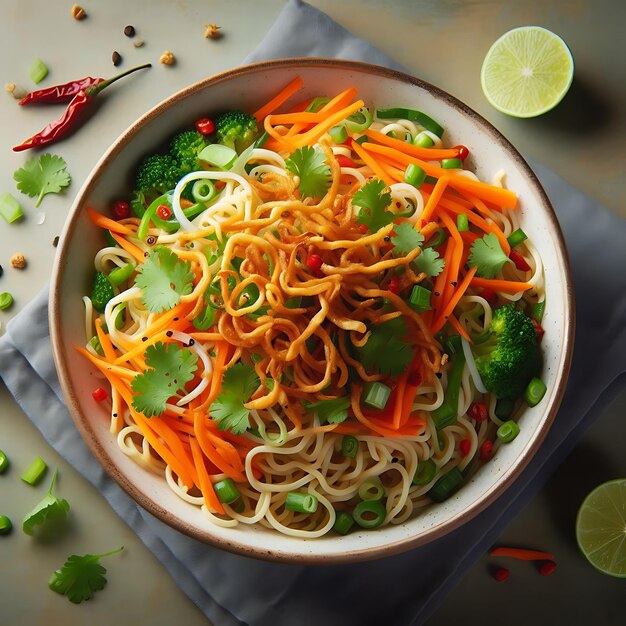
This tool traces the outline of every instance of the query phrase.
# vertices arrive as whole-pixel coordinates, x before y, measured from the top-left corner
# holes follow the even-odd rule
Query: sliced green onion
[[[0,310],[5,310],[11,307],[14,301],[13,296],[8,292],[0,293]]]
[[[32,81],[36,84],[40,83],[48,74],[48,68],[40,58],[36,58],[31,65],[29,71],[29,75]]]
[[[9,193],[3,193],[0,197],[0,214],[7,223],[11,223],[17,220],[23,216],[23,211],[19,202]]]
[[[443,244],[447,240],[448,236],[447,232],[443,228],[438,228],[428,242],[424,247],[437,248]]]
[[[412,485],[421,486],[429,484],[435,476],[438,468],[432,459],[427,459],[427,460],[419,462],[417,466],[416,471],[412,480]]]
[[[463,164],[461,160],[457,158],[451,158],[447,159],[441,159],[441,167],[444,169],[463,169]]]
[[[511,398],[502,398],[497,400],[494,412],[497,418],[503,421],[507,420],[512,416],[515,405],[515,400]]]
[[[317,112],[331,100],[326,97],[315,97],[304,111],[309,112]]]
[[[530,407],[534,407],[542,400],[547,390],[545,383],[540,378],[534,377],[529,383],[524,393],[524,397],[527,403]]]
[[[419,189],[422,185],[425,179],[426,175],[425,171],[419,166],[411,163],[407,167],[405,171],[404,177],[404,181],[409,184]]]
[[[533,317],[536,321],[541,322],[544,314],[545,308],[545,300],[535,303],[532,307],[531,313],[531,317]]]
[[[391,393],[391,389],[386,385],[377,381],[373,382],[368,382],[365,386],[363,395],[364,397],[363,402],[368,406],[375,409],[384,409]]]
[[[215,318],[216,313],[214,308],[207,305],[192,321],[195,328],[201,331],[204,331],[210,328],[214,324]]]
[[[384,522],[387,512],[384,504],[379,500],[368,500],[366,501],[362,501],[357,504],[353,512],[353,518],[356,523],[363,528],[375,528],[379,526]]]
[[[396,107],[398,108],[376,109],[376,116],[380,119],[406,119],[417,123],[427,130],[433,133],[439,137],[441,137],[445,129],[427,115],[420,111],[406,108]]]
[[[420,132],[414,137],[413,144],[419,147],[425,148],[429,148],[434,145],[434,141],[428,134],[424,132]]]
[[[464,232],[469,230],[469,222],[467,214],[463,213],[459,213],[457,217],[457,228],[459,232]]]
[[[127,263],[126,265],[113,269],[107,276],[110,283],[114,286],[118,286],[128,280],[132,274],[135,268],[134,263]]]
[[[341,144],[345,142],[348,138],[348,133],[346,127],[343,125],[338,125],[331,128],[328,133],[335,144]]]
[[[342,535],[346,535],[351,529],[354,524],[354,520],[352,516],[344,511],[342,511],[337,513],[335,522],[332,528],[336,532]]]
[[[237,157],[237,152],[233,149],[227,146],[220,144],[209,144],[198,154],[198,159],[207,163],[210,165],[223,169],[228,169]]]
[[[206,203],[213,199],[217,194],[217,190],[212,180],[208,179],[201,179],[194,182],[192,189],[192,195],[196,203]]]
[[[303,513],[313,513],[317,510],[318,504],[318,500],[316,496],[312,494],[301,492],[288,492],[285,501],[285,508],[292,511]]]
[[[357,438],[351,435],[344,435],[342,439],[341,449],[344,457],[352,458],[356,457],[356,455],[359,449],[359,442]]]
[[[240,498],[240,494],[234,482],[230,477],[217,482],[213,486],[214,490],[220,501],[226,504],[231,504]]]
[[[102,347],[101,343],[97,335],[95,335],[89,340],[88,345],[92,347],[96,353],[100,355],[100,356],[104,356],[104,351]]]
[[[12,529],[12,523],[9,517],[5,515],[0,515],[0,535],[5,535],[10,533]]]
[[[8,458],[4,452],[4,451],[0,450],[0,474],[5,472],[9,465],[9,461]]]
[[[366,136],[368,135],[362,135],[356,139],[356,142],[360,145],[369,141],[369,138]]]
[[[438,181],[439,180],[435,177],[426,175],[425,182],[429,184],[435,185]]]
[[[431,291],[419,285],[414,285],[409,300],[409,305],[418,313],[424,312],[431,309],[430,303],[431,295]]]
[[[123,328],[125,321],[125,312],[126,306],[124,303],[124,305],[120,307],[115,317],[115,326],[116,330],[120,330]]]
[[[460,487],[464,478],[462,473],[457,466],[442,476],[433,486],[428,492],[428,496],[435,502],[443,502],[455,493]]]
[[[515,247],[527,239],[527,236],[524,231],[520,228],[518,228],[510,234],[507,240],[511,247]]]
[[[47,470],[47,464],[38,456],[31,464],[27,470],[22,474],[21,479],[28,484],[33,486],[37,484],[42,479],[45,474]]]
[[[514,440],[520,432],[520,428],[516,422],[512,420],[508,420],[499,426],[496,432],[496,434],[499,440],[504,443],[508,443]]]
[[[372,477],[367,479],[359,486],[358,493],[359,497],[364,501],[381,500],[385,494],[385,489],[379,477]]]
[[[373,120],[373,116],[367,107],[363,107],[357,111],[346,119],[345,123],[350,132],[355,133],[364,131],[370,127]]]
[[[245,507],[244,503],[242,499],[239,499],[235,501],[230,505],[234,512],[239,514],[243,513]]]

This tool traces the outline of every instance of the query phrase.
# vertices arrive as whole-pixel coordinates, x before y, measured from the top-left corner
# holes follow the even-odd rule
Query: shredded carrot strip
[[[434,214],[436,208],[451,178],[445,174],[438,179],[430,196],[427,201],[420,218],[421,219],[427,222],[431,220]]]
[[[86,210],[87,215],[92,222],[97,225],[114,233],[116,233],[128,235],[134,233],[131,229],[117,221],[115,221],[99,213],[89,206]]]
[[[501,291],[511,295],[531,289],[533,287],[533,283],[513,281],[498,279],[489,279],[478,277],[474,277],[471,282],[471,286],[481,288],[488,288],[496,292]]]
[[[472,267],[467,273],[463,280],[456,290],[454,294],[441,311],[431,327],[431,330],[433,334],[437,333],[444,325],[454,310],[454,309],[469,286],[471,281],[475,274],[477,269],[476,267]]]
[[[293,141],[296,147],[302,147],[307,145],[311,145],[318,141],[321,136],[334,126],[354,113],[364,105],[363,100],[359,100],[337,112],[332,114],[323,121],[304,133],[293,137]]]
[[[407,383],[407,375],[406,371],[397,381],[395,390],[396,396],[393,414],[393,428],[397,430],[400,428],[403,414],[403,405],[404,395]]]
[[[452,313],[447,320],[459,335],[460,335],[464,338],[472,345],[473,341],[470,336],[466,329],[462,326],[456,317]]]
[[[196,439],[189,436],[189,440],[198,478],[198,486],[203,495],[207,509],[214,511],[221,514],[225,512],[222,504],[216,494],[207,471],[202,451]]]
[[[385,145],[393,147],[411,156],[426,160],[438,160],[458,157],[458,150],[454,149],[423,148],[388,136],[378,131],[369,129],[364,132],[367,136],[380,142],[385,144],[384,136],[391,141]]]
[[[497,557],[509,557],[527,561],[540,560],[553,560],[554,556],[552,553],[535,550],[510,547],[500,547],[493,549],[489,552],[490,556]]]
[[[258,122],[274,111],[290,98],[295,93],[301,89],[304,85],[303,80],[298,76],[297,76],[267,103],[257,110],[253,115]]]
[[[115,361],[116,357],[115,350],[110,340],[110,338],[102,329],[102,323],[100,319],[96,317],[95,323],[95,327],[98,338],[103,350],[104,354],[108,361]]]
[[[454,253],[455,245],[453,238],[449,237],[446,242],[443,258],[444,260],[444,266],[442,271],[436,278],[431,298],[431,305],[434,313],[439,310],[443,299],[442,297],[452,259]]]
[[[370,167],[376,176],[384,181],[388,185],[393,184],[393,180],[375,159],[374,159],[364,150],[361,147],[354,139],[351,143],[351,147],[358,155],[368,167]]]
[[[130,254],[133,256],[138,263],[142,263],[145,261],[145,257],[144,253],[140,248],[128,241],[123,237],[119,235],[114,232],[110,232],[112,236],[119,245]]]

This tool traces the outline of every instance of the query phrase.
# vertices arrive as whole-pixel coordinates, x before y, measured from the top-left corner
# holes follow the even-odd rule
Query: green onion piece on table
[[[4,451],[0,450],[0,474],[5,472],[9,466],[9,462],[8,458],[4,452]]]
[[[0,535],[5,535],[10,533],[13,526],[11,521],[9,517],[5,515],[0,515]]]
[[[13,296],[8,292],[0,293],[0,310],[5,310],[11,307],[14,301]]]
[[[22,474],[21,479],[28,484],[34,486],[38,484],[45,474],[48,466],[40,457],[37,457],[31,464],[27,470]]]
[[[0,195],[0,216],[8,223],[12,223],[19,219],[23,216],[23,211],[19,202],[9,193],[4,193]]]
[[[31,65],[29,69],[29,75],[32,81],[36,84],[40,83],[47,75],[49,71],[47,66],[45,64],[40,58],[36,58]]]

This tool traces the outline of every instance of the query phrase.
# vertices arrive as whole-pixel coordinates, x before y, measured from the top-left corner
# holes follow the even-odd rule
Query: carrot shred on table
[[[544,560],[553,560],[554,556],[552,553],[536,550],[511,547],[499,547],[492,549],[488,554],[493,557],[509,557],[527,561]]]

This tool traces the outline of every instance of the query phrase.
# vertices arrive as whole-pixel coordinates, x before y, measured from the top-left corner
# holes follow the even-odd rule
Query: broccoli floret
[[[145,158],[138,170],[136,181],[136,190],[142,193],[147,197],[153,196],[156,191],[158,196],[174,188],[183,174],[176,160],[170,155],[153,155]]]
[[[182,132],[175,136],[171,143],[170,150],[170,154],[180,166],[181,173],[185,174],[192,171],[197,171],[200,167],[198,159],[198,155],[207,144],[203,135],[194,130],[188,130]]]
[[[487,339],[473,347],[476,365],[485,387],[490,391],[494,392],[497,398],[513,398],[521,396],[531,378],[539,374],[542,359],[537,339],[537,332],[531,318],[517,308],[513,302],[495,310]]]
[[[260,133],[255,119],[252,115],[236,110],[221,114],[216,120],[216,133],[218,142],[235,150],[239,153],[246,149],[259,137]]]

